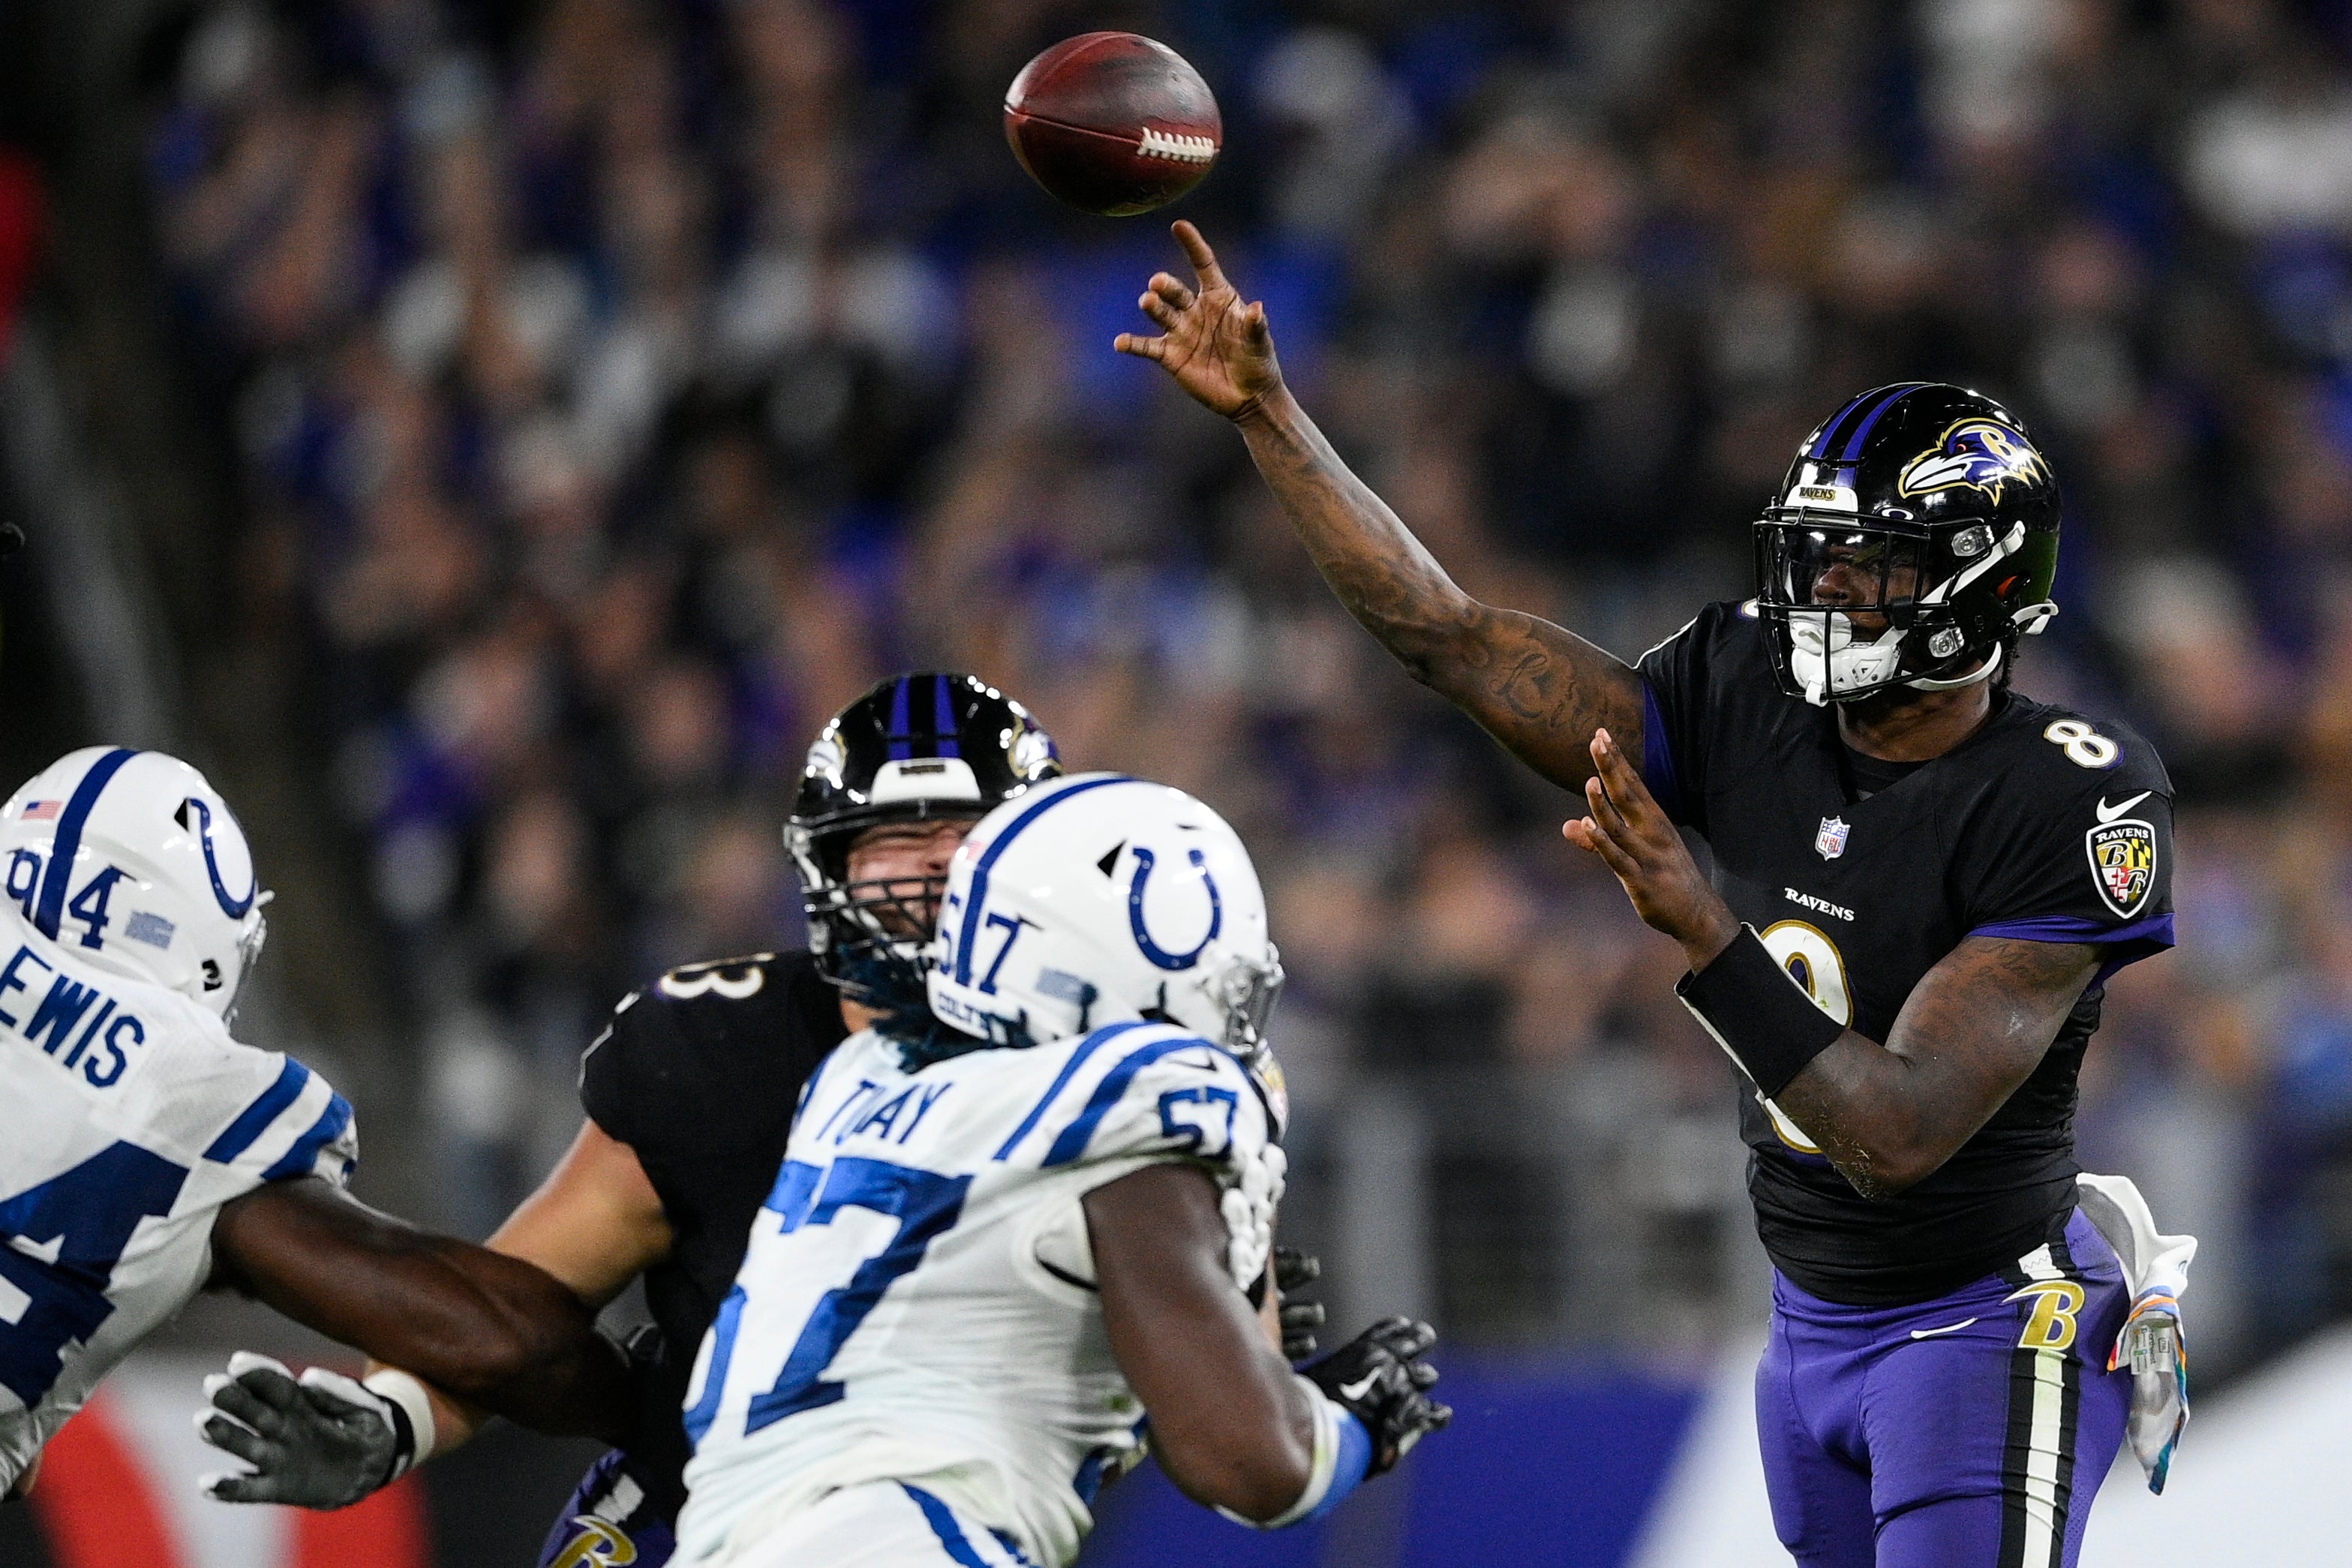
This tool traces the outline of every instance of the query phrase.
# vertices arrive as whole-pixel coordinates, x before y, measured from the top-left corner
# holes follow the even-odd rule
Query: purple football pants
[[[636,1483],[623,1472],[627,1455],[617,1448],[603,1456],[586,1473],[545,1540],[537,1568],[664,1568],[675,1552],[674,1523],[648,1505]]]
[[[2105,1370],[2130,1302],[2114,1251],[2078,1211],[2063,1237],[1996,1274],[1924,1304],[1864,1309],[1827,1302],[1776,1277],[1774,1322],[1756,1381],[1759,1437],[1777,1535],[1804,1568],[2074,1568],[2091,1503],[2122,1442],[2131,1392],[2128,1373]]]

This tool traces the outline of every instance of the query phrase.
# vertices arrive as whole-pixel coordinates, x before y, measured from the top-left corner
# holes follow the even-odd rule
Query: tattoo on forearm
[[[1970,937],[1921,980],[1883,1046],[1850,1030],[1782,1089],[1775,1103],[1809,1135],[1841,1174],[1865,1198],[1888,1197],[1936,1170],[1978,1131],[2038,1066],[2094,973],[2099,950],[2086,945]]]
[[[1464,593],[1390,509],[1351,472],[1306,417],[1291,405],[1265,411],[1243,426],[1252,457],[1338,600],[1418,679],[1454,701],[1538,772],[1573,788],[1591,773],[1586,747],[1594,728],[1606,726],[1630,744],[1639,738],[1639,678],[1631,668],[1599,647],[1534,616],[1483,605]]]

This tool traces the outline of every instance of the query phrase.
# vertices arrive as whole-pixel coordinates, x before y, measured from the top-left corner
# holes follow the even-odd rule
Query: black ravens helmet
[[[1948,384],[1906,383],[1875,388],[1850,401],[1804,441],[1774,503],[1755,526],[1759,614],[1770,629],[1776,668],[1785,689],[1815,704],[1855,700],[1895,686],[1944,690],[1988,679],[2011,656],[2017,637],[2039,632],[2058,609],[2051,597],[2058,551],[2061,504],[2050,466],[2015,417],[1990,397]]]
[[[834,717],[811,748],[784,839],[803,879],[811,947],[820,971],[850,999],[887,1014],[923,1009],[925,991],[920,955],[932,932],[944,880],[929,878],[847,881],[849,847],[861,832],[880,824],[946,818],[974,819],[1063,770],[1053,742],[1023,706],[968,673],[918,672],[887,679]]]

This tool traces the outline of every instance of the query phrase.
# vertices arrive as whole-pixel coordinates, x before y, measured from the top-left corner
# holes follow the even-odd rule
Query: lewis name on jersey
[[[181,993],[90,967],[66,942],[48,940],[12,904],[0,908],[0,1492],[11,1486],[110,1369],[143,1336],[178,1311],[205,1282],[213,1222],[221,1205],[265,1183],[315,1174],[342,1184],[356,1160],[356,1131],[349,1104],[298,1061],[236,1041],[220,1017]]]

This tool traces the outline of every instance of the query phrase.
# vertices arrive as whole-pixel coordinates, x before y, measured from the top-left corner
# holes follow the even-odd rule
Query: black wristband
[[[1675,986],[1677,996],[1768,1099],[1777,1094],[1812,1059],[1843,1034],[1846,1028],[1823,1012],[1772,957],[1752,928],[1743,925],[1738,938],[1702,972],[1686,974]]]

